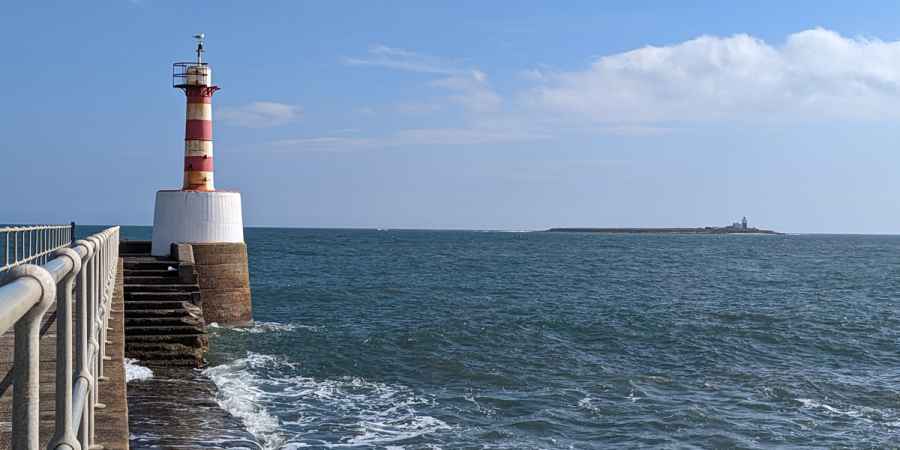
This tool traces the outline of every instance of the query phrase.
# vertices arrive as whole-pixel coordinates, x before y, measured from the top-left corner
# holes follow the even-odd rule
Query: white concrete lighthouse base
[[[156,197],[151,254],[155,256],[170,255],[170,247],[172,243],[243,243],[243,229],[240,193],[234,192],[166,191],[158,191]]]

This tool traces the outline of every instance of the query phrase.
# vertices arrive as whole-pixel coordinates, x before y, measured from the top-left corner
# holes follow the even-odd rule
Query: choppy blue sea
[[[129,383],[129,389],[159,396],[156,407],[145,401],[131,405],[133,448],[171,446],[273,448],[447,449],[722,448],[892,448],[900,438],[900,236],[628,235],[431,231],[252,229],[247,231],[256,326],[241,329],[212,328],[210,367],[189,377],[159,374]],[[147,238],[147,228],[125,228],[125,236]]]

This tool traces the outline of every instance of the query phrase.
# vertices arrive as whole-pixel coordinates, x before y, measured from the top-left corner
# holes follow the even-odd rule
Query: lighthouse
[[[197,42],[195,61],[173,63],[172,86],[185,93],[186,101],[182,188],[177,190],[159,190],[156,195],[151,254],[158,257],[172,256],[172,244],[191,244],[207,322],[230,323],[245,323],[250,321],[250,295],[246,245],[244,241],[240,192],[216,190],[214,177],[212,97],[220,88],[212,83],[212,69],[204,59],[204,34],[194,35]]]
[[[173,63],[173,86],[184,91],[187,101],[186,109],[185,148],[183,190],[214,192],[212,122],[212,96],[220,88],[212,84],[211,69],[203,60],[203,34],[195,36],[198,40],[196,51],[196,62],[180,63]]]

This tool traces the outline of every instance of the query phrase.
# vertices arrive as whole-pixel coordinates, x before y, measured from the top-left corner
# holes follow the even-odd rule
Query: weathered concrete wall
[[[205,323],[215,322],[224,325],[244,325],[252,322],[252,309],[247,250],[245,243],[193,243],[194,268],[199,276],[199,282]]]

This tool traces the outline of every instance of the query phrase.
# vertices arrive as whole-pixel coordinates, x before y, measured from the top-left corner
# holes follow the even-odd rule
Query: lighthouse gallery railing
[[[14,247],[27,250],[23,257],[7,258],[0,268],[0,335],[14,328],[15,336],[12,425],[12,444],[14,449],[39,449],[40,401],[40,385],[40,327],[45,314],[55,302],[57,328],[55,390],[55,431],[48,445],[50,449],[88,450],[94,443],[94,410],[104,406],[98,402],[98,382],[104,380],[104,365],[106,334],[118,263],[119,227],[114,227],[72,243],[71,225],[49,225],[45,226],[0,228],[0,242],[11,233],[16,233],[15,243],[25,233],[54,238],[33,240],[35,246]],[[75,331],[73,336],[73,293],[74,303]]]

